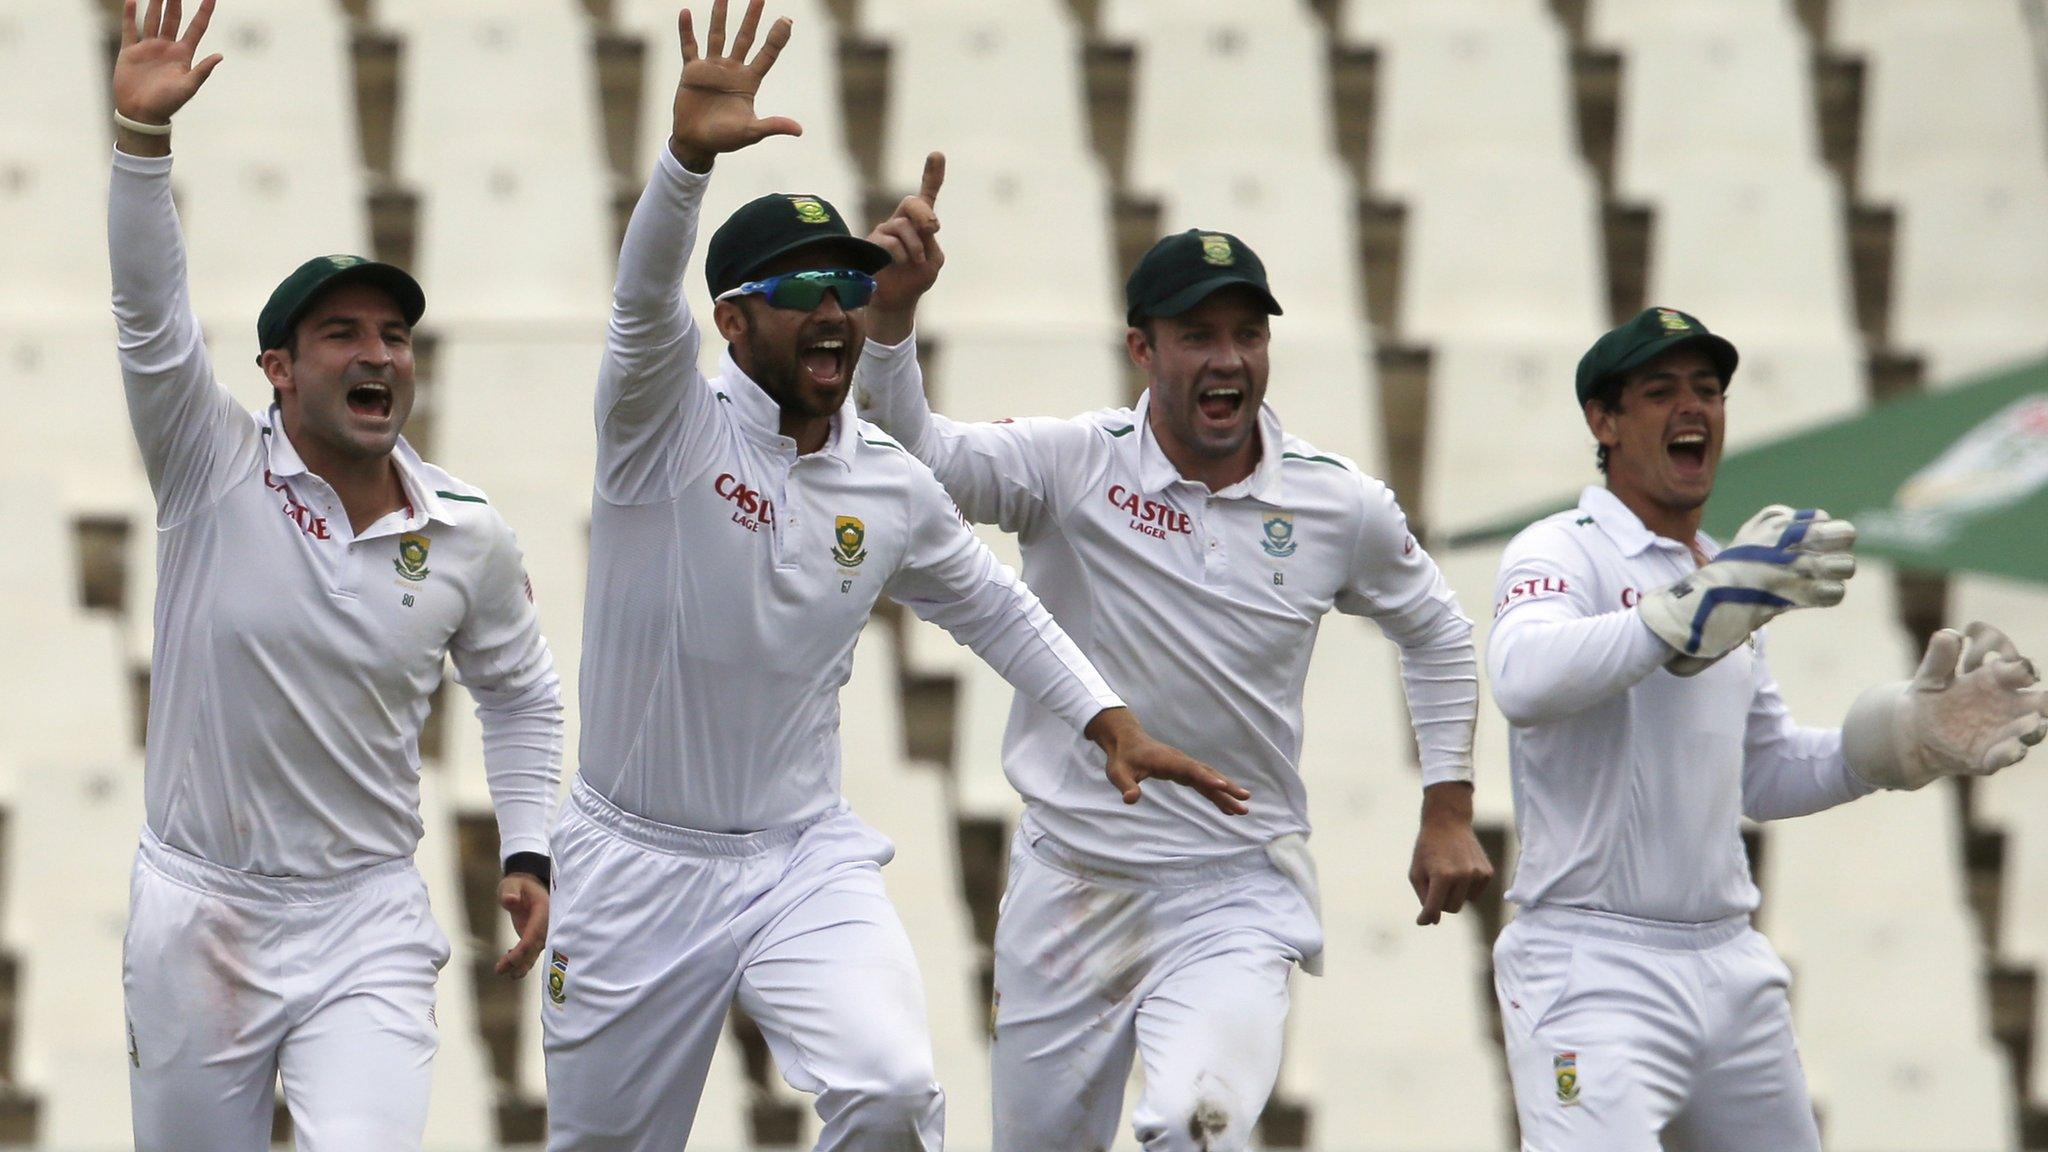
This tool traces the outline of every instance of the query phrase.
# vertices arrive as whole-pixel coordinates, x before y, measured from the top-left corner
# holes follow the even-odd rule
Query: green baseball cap
[[[713,234],[706,253],[706,278],[713,297],[754,278],[759,270],[785,254],[816,245],[833,245],[847,258],[841,266],[873,275],[889,265],[892,258],[886,249],[851,234],[839,212],[820,196],[771,192],[740,207]]]
[[[423,291],[415,279],[401,268],[354,255],[336,254],[312,258],[301,265],[275,288],[258,316],[259,350],[281,348],[290,340],[297,323],[325,291],[344,282],[366,282],[386,290],[394,297],[408,326],[416,325],[426,309]]]
[[[1234,284],[1251,288],[1271,315],[1283,312],[1271,293],[1263,264],[1251,248],[1229,233],[1191,229],[1159,239],[1141,258],[1126,282],[1127,324],[1136,327],[1144,317],[1179,316],[1217,290]]]
[[[1693,346],[1706,354],[1719,370],[1724,388],[1731,382],[1740,357],[1732,342],[1711,332],[1692,315],[1668,308],[1651,306],[1599,338],[1578,362],[1576,377],[1576,394],[1582,407],[1606,384],[1666,353]]]

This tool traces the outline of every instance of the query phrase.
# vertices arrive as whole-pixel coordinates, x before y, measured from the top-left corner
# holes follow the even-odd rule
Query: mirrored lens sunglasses
[[[852,310],[865,306],[873,294],[875,282],[872,276],[855,270],[834,269],[801,271],[744,283],[717,295],[717,301],[748,295],[761,295],[774,307],[808,312],[816,308],[828,291],[834,293],[841,309]]]

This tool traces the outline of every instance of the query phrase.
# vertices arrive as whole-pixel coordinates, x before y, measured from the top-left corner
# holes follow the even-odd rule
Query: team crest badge
[[[1235,254],[1229,238],[1219,234],[1204,234],[1200,237],[1203,257],[1206,263],[1216,266],[1229,266],[1235,264]]]
[[[867,554],[864,548],[865,531],[863,522],[859,518],[848,516],[837,516],[835,520],[835,527],[833,557],[836,563],[845,568],[858,567],[865,559]]]
[[[831,222],[831,215],[823,203],[814,197],[792,196],[790,201],[799,220],[807,224],[822,224]]]
[[[337,254],[326,257],[326,261],[332,269],[341,270],[356,266],[365,263],[361,257]]]
[[[569,960],[563,952],[556,950],[551,952],[551,956],[546,979],[546,989],[548,997],[552,1003],[558,1006],[566,1003],[566,983]]]
[[[1554,1058],[1554,1071],[1557,1101],[1562,1105],[1569,1106],[1579,1103],[1580,1091],[1575,1052],[1559,1052]]]
[[[1266,517],[1263,521],[1262,549],[1270,556],[1277,558],[1291,557],[1297,547],[1292,538],[1294,529],[1291,513],[1281,512]]]
[[[1662,327],[1668,331],[1677,332],[1691,331],[1691,326],[1683,315],[1669,309],[1658,309],[1658,316]]]
[[[415,582],[421,581],[431,573],[426,564],[431,540],[425,535],[414,533],[404,533],[399,538],[398,555],[394,562],[395,569],[403,579]]]

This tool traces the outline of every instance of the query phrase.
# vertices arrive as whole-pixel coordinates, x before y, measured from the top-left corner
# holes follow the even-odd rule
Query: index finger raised
[[[926,158],[918,196],[928,204],[935,206],[945,175],[946,161],[943,152],[933,151]]]

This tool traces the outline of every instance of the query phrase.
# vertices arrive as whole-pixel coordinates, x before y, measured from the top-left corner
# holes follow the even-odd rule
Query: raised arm
[[[1538,524],[1517,537],[1505,552],[1494,592],[1494,622],[1486,653],[1493,698],[1510,724],[1525,726],[1568,717],[1625,691],[1670,660],[1673,652],[1646,626],[1638,612],[1631,608],[1603,611],[1592,599],[1593,567],[1574,542],[1554,525]]]
[[[136,0],[127,0],[121,23],[121,46],[111,78],[118,129],[109,196],[109,252],[120,364],[132,425],[158,505],[159,524],[173,526],[210,500],[257,440],[252,422],[215,378],[190,299],[184,247],[170,189],[170,130],[172,117],[190,101],[222,58],[218,54],[193,63],[213,10],[213,0],[204,0],[181,36],[178,0],[154,0],[138,25]]]
[[[685,307],[681,281],[698,229],[702,196],[716,155],[744,148],[771,135],[800,135],[801,127],[786,117],[759,118],[754,115],[754,95],[791,35],[789,18],[776,19],[750,62],[764,0],[751,0],[729,48],[725,42],[726,0],[714,0],[704,53],[699,53],[690,10],[680,12],[678,30],[683,67],[674,104],[671,135],[629,223],[621,249],[612,312],[596,402],[599,449],[598,494],[613,503],[638,503],[666,497],[675,479],[675,455],[685,450],[690,432],[708,416],[713,402],[702,387],[695,367],[702,334]]]
[[[1106,752],[1105,775],[1128,804],[1141,799],[1140,782],[1151,777],[1195,788],[1226,814],[1242,814],[1250,794],[1213,769],[1150,737],[1028,587],[990,552],[956,514],[939,486],[927,474],[914,497],[910,554],[884,591],[925,619],[943,627],[1023,693],[1073,726]]]
[[[886,430],[931,469],[970,522],[996,524],[1011,532],[1027,532],[1038,518],[1066,507],[1090,470],[1091,449],[1098,447],[1094,430],[1076,421],[1039,419],[966,424],[933,412],[925,393],[914,332],[917,304],[934,285],[945,260],[938,238],[936,203],[947,170],[944,154],[935,151],[928,155],[918,194],[903,198],[890,218],[876,227],[867,238],[891,253],[893,264],[876,275],[876,292],[869,306],[868,338],[856,371],[854,394],[862,416]]]

